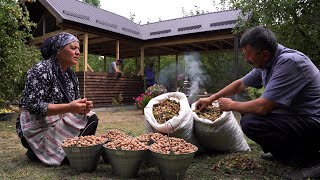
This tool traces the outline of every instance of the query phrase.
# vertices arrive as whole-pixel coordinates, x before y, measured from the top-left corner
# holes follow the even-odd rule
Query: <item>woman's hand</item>
[[[91,101],[86,101],[86,105],[85,114],[86,114],[90,112],[93,106],[93,102]]]
[[[81,99],[78,99],[71,102],[67,104],[49,104],[48,106],[48,110],[47,115],[50,116],[54,115],[67,113],[72,112],[70,113],[86,114],[90,112],[93,106],[93,102],[91,101],[89,101],[85,98]]]
[[[86,113],[87,103],[87,99],[85,98],[83,99],[78,99],[73,101],[69,103],[70,108],[70,112],[75,113],[83,114]]]

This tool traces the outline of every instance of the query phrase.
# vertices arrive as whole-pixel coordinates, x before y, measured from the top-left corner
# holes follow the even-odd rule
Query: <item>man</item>
[[[155,83],[155,78],[154,80],[155,76],[154,67],[154,63],[149,63],[149,65],[146,69],[145,67],[146,84],[147,87],[153,86]]]
[[[207,98],[200,99],[195,106],[201,110],[216,100],[218,100],[220,109],[224,111],[235,111],[245,114],[241,119],[240,123],[243,131],[247,136],[261,146],[264,152],[269,154],[263,154],[262,158],[271,157],[284,163],[304,163],[309,162],[319,156],[320,144],[320,74],[318,69],[307,56],[300,52],[285,47],[277,43],[275,35],[265,27],[259,26],[250,29],[243,34],[240,41],[240,45],[245,56],[245,60],[255,68],[242,78],[233,82],[218,92]],[[264,87],[264,91],[261,97],[247,102],[237,102],[228,98],[224,98],[238,93],[250,86],[256,88]],[[319,166],[316,173],[313,168],[310,176],[315,176],[320,175]],[[305,172],[299,174],[305,176]]]
[[[108,72],[114,74],[121,74],[123,73],[119,70],[118,66],[122,65],[124,60],[123,59],[119,59],[115,61],[110,64],[109,67]]]

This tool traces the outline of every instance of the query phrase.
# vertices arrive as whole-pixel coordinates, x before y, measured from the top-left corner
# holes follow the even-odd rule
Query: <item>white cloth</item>
[[[65,153],[61,147],[61,145],[64,139],[78,136],[80,134],[80,130],[84,128],[88,122],[86,116],[82,115],[71,113],[67,113],[59,115],[49,116],[44,117],[39,119],[36,115],[31,115],[28,111],[24,110],[21,112],[20,119],[21,127],[23,134],[26,139],[29,145],[38,158],[44,163],[48,165],[52,165],[56,166],[61,164],[61,163],[65,157]],[[90,112],[86,115],[90,116],[94,114],[93,112]]]

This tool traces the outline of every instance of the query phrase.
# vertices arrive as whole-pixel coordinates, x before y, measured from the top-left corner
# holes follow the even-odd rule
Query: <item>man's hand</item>
[[[219,109],[223,111],[231,111],[232,109],[232,107],[231,107],[234,102],[232,99],[228,98],[219,98],[218,101],[219,105]]]
[[[209,97],[205,98],[201,98],[197,101],[195,106],[197,110],[201,111],[207,107],[208,106],[212,104],[212,102]]]

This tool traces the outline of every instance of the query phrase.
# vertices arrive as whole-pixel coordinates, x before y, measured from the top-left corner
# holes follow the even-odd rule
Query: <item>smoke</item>
[[[206,75],[202,69],[202,64],[200,58],[200,54],[198,53],[190,53],[184,55],[185,68],[185,72],[189,79],[190,89],[188,95],[189,102],[193,102],[196,98],[196,96],[197,94],[198,96],[200,87],[204,85],[204,82],[208,81],[210,79],[208,75]]]
[[[161,84],[161,85],[165,86],[168,91],[175,91],[175,79],[176,65],[177,64],[173,63],[168,66],[165,66],[167,67],[161,69],[159,73],[159,78],[157,84]],[[181,69],[180,65],[179,67],[178,65],[178,70]]]
[[[203,86],[205,82],[206,82],[211,78],[207,75],[206,75],[202,69],[202,64],[200,58],[200,54],[198,53],[189,53],[184,55],[183,59],[184,63],[178,63],[178,70],[179,74],[183,74],[188,78],[189,84],[189,91],[185,94],[189,96],[189,103],[192,98],[196,98],[196,95],[200,94],[199,93],[199,89]],[[168,91],[175,91],[175,84],[177,80],[175,76],[176,70],[176,66],[175,62],[160,70],[159,77],[157,84],[161,84],[165,86],[166,87]]]

